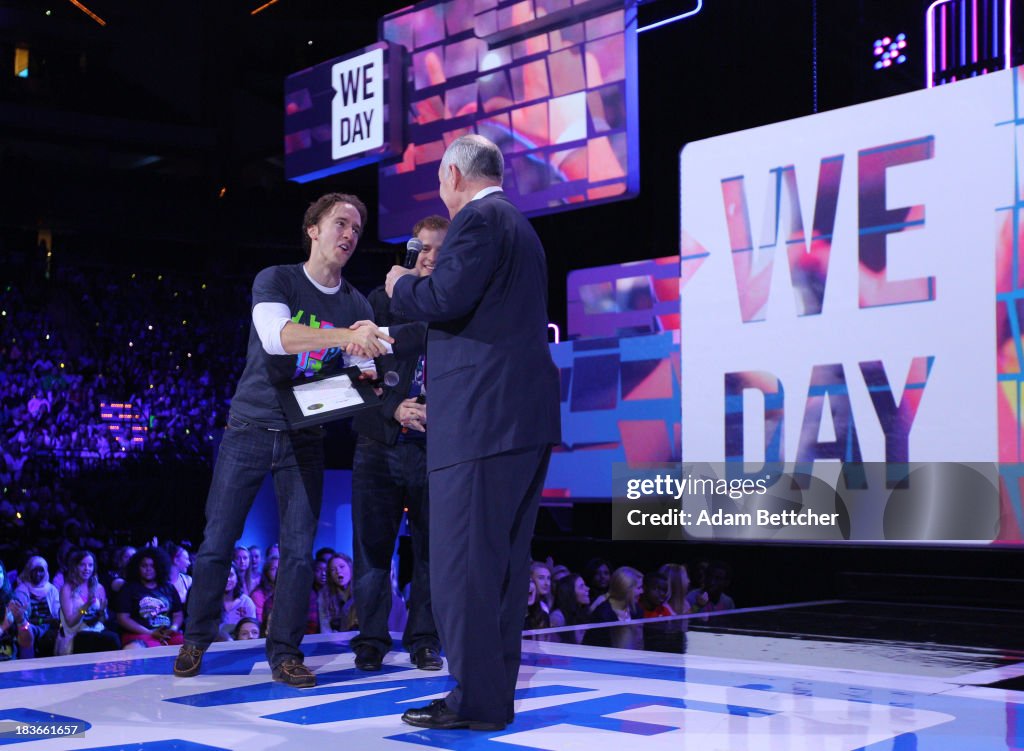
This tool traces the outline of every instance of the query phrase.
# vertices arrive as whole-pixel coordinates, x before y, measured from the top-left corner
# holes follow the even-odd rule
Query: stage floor
[[[421,731],[402,724],[398,716],[407,708],[446,694],[448,674],[413,670],[404,651],[390,653],[380,674],[355,671],[347,637],[312,635],[304,643],[308,663],[318,675],[317,688],[293,689],[271,681],[261,641],[214,645],[205,658],[202,676],[179,680],[170,675],[176,648],[50,658],[0,664],[0,745],[17,744],[19,749],[237,750],[298,749],[500,749],[692,751],[747,750],[870,751],[1000,751],[1024,748],[1024,690],[1024,655],[1019,651],[1020,619],[1001,612],[830,601],[778,608],[757,608],[690,623],[687,654],[635,652],[525,640],[515,722],[502,732]],[[13,734],[15,723],[44,723],[85,728],[78,737],[46,737]],[[975,634],[954,645],[928,639],[936,627],[941,634]],[[894,639],[901,628],[911,634]]]

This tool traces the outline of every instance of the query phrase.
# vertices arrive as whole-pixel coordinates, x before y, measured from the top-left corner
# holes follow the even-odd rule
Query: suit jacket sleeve
[[[433,274],[426,277],[405,276],[397,281],[393,292],[392,311],[408,319],[430,323],[458,319],[471,312],[481,299],[498,265],[501,251],[500,244],[493,239],[493,230],[477,208],[469,204],[459,212],[450,228]]]

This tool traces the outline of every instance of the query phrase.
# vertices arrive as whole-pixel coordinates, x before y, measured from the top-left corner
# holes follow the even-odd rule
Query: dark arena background
[[[352,748],[538,748],[1010,750],[1024,748],[1024,400],[1024,258],[1024,3],[1019,0],[647,0],[427,0],[417,3],[304,0],[0,0],[0,616],[0,741],[33,749],[271,749],[330,743]],[[194,683],[171,678],[175,647],[53,656],[55,620],[35,612],[32,648],[17,641],[17,593],[43,564],[59,586],[75,550],[90,550],[102,582],[118,579],[124,550],[155,544],[193,556],[202,541],[206,492],[249,340],[252,278],[266,266],[304,261],[300,219],[312,200],[329,191],[357,194],[369,208],[369,222],[343,277],[365,294],[384,282],[419,217],[446,212],[437,194],[437,165],[448,142],[473,131],[496,141],[505,155],[505,191],[530,218],[547,251],[550,352],[561,373],[562,445],[555,446],[532,547],[538,575],[581,575],[595,597],[608,588],[594,572],[629,568],[667,585],[669,610],[614,625],[587,622],[552,629],[547,613],[530,607],[514,724],[499,732],[415,731],[397,715],[450,689],[446,671],[426,677],[395,651],[371,677],[354,669],[349,637],[311,628],[303,647],[319,686],[305,691],[273,683],[261,644],[216,643]],[[344,419],[327,424],[324,506],[314,548],[351,554],[352,428]],[[267,553],[277,539],[277,506],[268,476],[237,545]],[[404,531],[395,550],[396,599],[412,577],[412,544]],[[378,79],[352,79],[364,59],[379,60]],[[699,477],[741,492],[695,490]],[[638,524],[644,513],[672,522]]]

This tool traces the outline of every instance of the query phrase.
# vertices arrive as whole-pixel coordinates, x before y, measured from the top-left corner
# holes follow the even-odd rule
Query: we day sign
[[[1005,71],[958,83],[692,143],[681,152],[681,259],[682,451],[685,461],[805,462],[826,460],[991,462],[1000,459],[1001,392],[997,324],[997,277],[1009,268],[999,248],[1016,253],[1015,197],[1016,71]],[[1003,424],[1004,442],[1019,429]]]
[[[384,99],[384,49],[377,48],[360,55],[334,63],[331,72],[332,84],[335,94],[332,104],[332,157],[337,160],[365,151],[380,148],[384,141],[383,121]]]
[[[405,57],[402,46],[387,42],[380,42],[353,53],[331,59],[287,77],[285,88],[285,171],[288,179],[304,183],[371,163],[399,158],[404,150]]]

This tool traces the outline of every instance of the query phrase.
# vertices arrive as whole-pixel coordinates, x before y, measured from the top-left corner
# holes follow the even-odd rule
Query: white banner
[[[683,460],[805,461],[824,460],[985,462],[998,460],[996,288],[998,232],[1015,200],[1014,70],[693,143],[681,153],[682,269],[681,314]]]

